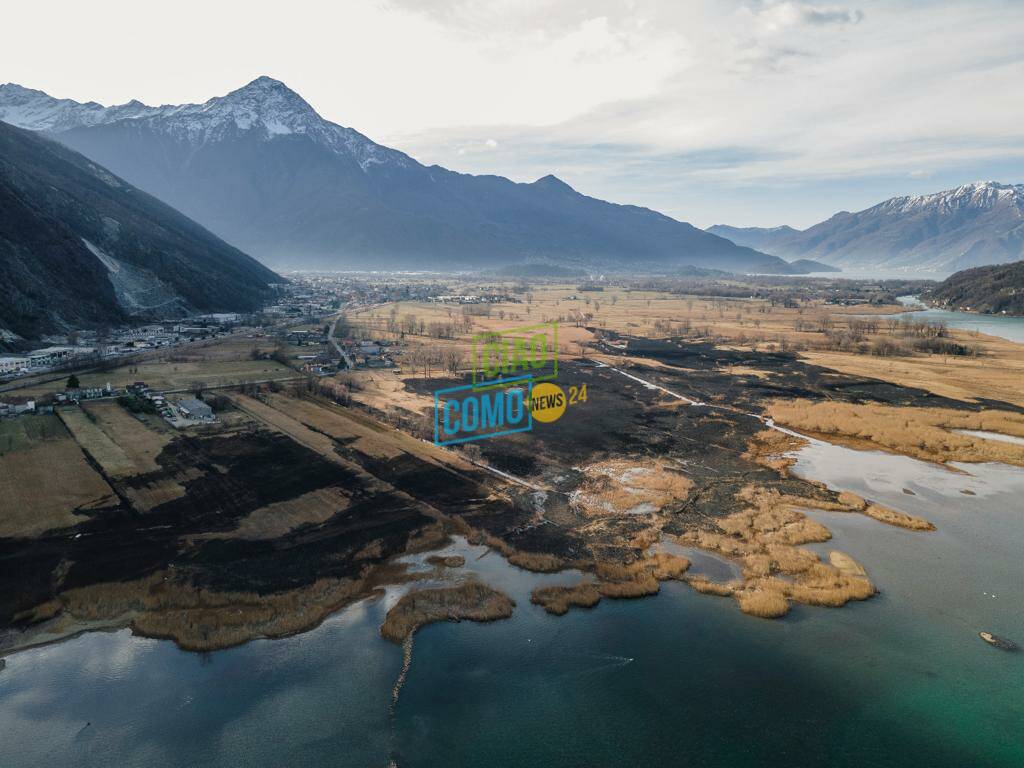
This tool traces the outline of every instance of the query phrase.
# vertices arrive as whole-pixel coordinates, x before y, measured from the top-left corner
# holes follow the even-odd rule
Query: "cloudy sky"
[[[850,0],[839,4],[772,0],[347,0],[335,3],[179,1],[173,4],[78,0],[5,6],[0,78],[82,101],[168,103],[205,100],[265,74],[284,80],[326,117],[429,162],[471,173],[499,173],[524,182],[552,172],[583,192],[614,201],[646,205],[699,225],[809,225],[841,209],[858,210],[892,195],[925,193],[979,179],[1024,183],[1024,1],[956,2]]]

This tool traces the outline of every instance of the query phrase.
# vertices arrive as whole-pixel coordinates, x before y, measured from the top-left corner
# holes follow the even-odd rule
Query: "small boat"
[[[1020,646],[1008,639],[1000,637],[988,632],[983,631],[978,634],[985,642],[999,649],[1009,651],[1018,651]]]

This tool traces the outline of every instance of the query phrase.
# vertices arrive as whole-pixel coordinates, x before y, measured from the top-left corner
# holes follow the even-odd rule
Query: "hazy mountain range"
[[[256,309],[270,292],[268,286],[280,277],[165,204],[146,194],[83,156],[47,138],[0,122],[0,328],[25,337],[82,326],[112,325],[126,319],[179,317],[198,311]]]
[[[771,228],[740,228],[717,224],[707,230],[741,244],[788,259],[808,258],[849,269],[930,271],[942,275],[971,267],[1024,260],[1024,185],[1008,185],[990,181],[973,183],[930,195],[896,197],[857,213],[841,212],[803,231],[786,226]]]
[[[552,175],[524,185],[499,176],[472,176],[423,165],[403,153],[378,144],[354,130],[323,120],[307,102],[279,81],[262,76],[242,88],[202,104],[150,107],[136,101],[113,107],[63,100],[13,84],[0,86],[0,119],[31,130],[43,131],[190,216],[236,246],[275,267],[419,268],[498,267],[510,263],[541,262],[604,268],[648,266],[662,269],[688,265],[740,272],[793,273],[803,269],[645,208],[613,204],[580,194]]]

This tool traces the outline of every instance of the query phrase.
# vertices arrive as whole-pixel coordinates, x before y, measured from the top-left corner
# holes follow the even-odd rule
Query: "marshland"
[[[364,370],[319,380],[220,388],[218,423],[183,433],[110,402],[0,424],[0,465],[8,478],[64,467],[37,505],[11,504],[3,520],[2,672],[1,756],[48,753],[17,736],[19,723],[46,702],[52,715],[43,725],[69,764],[88,759],[143,765],[164,762],[173,740],[130,718],[114,691],[126,685],[141,706],[161,711],[168,733],[197,731],[184,756],[196,764],[244,754],[246,737],[270,727],[270,713],[246,702],[272,697],[292,703],[295,729],[282,733],[281,761],[314,762],[340,749],[357,764],[516,764],[588,753],[594,764],[668,760],[685,737],[688,753],[775,756],[793,750],[809,724],[827,734],[832,764],[902,765],[912,753],[937,765],[1014,764],[1024,754],[1014,735],[1022,710],[1019,658],[980,642],[978,631],[1024,638],[1019,611],[1024,449],[1010,438],[1024,437],[1024,398],[1013,376],[1024,371],[1024,346],[955,329],[908,330],[883,320],[896,304],[849,307],[810,298],[726,297],[681,293],[678,285],[582,287],[540,283],[513,302],[476,314],[437,304],[404,302],[345,313],[348,333],[395,343],[399,370]],[[560,384],[587,385],[590,396],[555,423],[449,450],[429,443],[433,391],[467,382],[473,333],[551,320],[560,321]],[[239,370],[261,342],[229,342],[189,368],[190,378]],[[918,350],[908,340],[923,334],[949,340],[970,354]],[[327,710],[339,716],[312,734],[307,715]],[[224,675],[248,680],[224,697],[216,692]],[[297,352],[264,343],[279,366]],[[892,724],[910,716],[918,726],[910,740]],[[738,700],[749,704],[742,724],[728,715]],[[111,371],[114,382],[131,381],[132,371]]]

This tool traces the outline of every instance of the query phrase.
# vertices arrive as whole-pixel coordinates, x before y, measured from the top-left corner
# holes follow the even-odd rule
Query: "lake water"
[[[389,766],[767,766],[1024,766],[1024,655],[997,651],[977,638],[980,629],[1023,641],[1024,471],[995,465],[965,467],[967,475],[885,453],[857,452],[815,441],[800,452],[796,471],[934,521],[937,533],[915,533],[882,525],[861,515],[813,513],[835,532],[835,541],[816,546],[823,555],[837,547],[863,562],[881,591],[876,598],[839,609],[797,607],[784,620],[768,621],[742,615],[730,599],[701,595],[678,583],[665,583],[659,596],[635,601],[604,601],[594,609],[553,618],[529,602],[529,591],[539,584],[573,582],[572,574],[535,575],[513,568],[497,555],[459,541],[444,551],[464,554],[469,568],[518,602],[513,619],[489,624],[435,624],[417,634],[409,676],[391,715],[391,693],[402,664],[401,649],[378,638],[377,627],[401,590],[350,607],[304,635],[203,655],[182,652],[167,642],[132,637],[127,631],[89,634],[60,644],[14,654],[0,673],[0,766]],[[707,560],[702,568],[728,577],[728,565]]]
[[[927,308],[921,310],[893,315],[886,315],[885,318],[892,317],[907,318],[931,322],[944,322],[951,328],[956,328],[968,331],[974,331],[1003,338],[1019,343],[1024,343],[1024,317],[979,314]],[[898,296],[898,301],[907,306],[925,306],[916,296]]]

